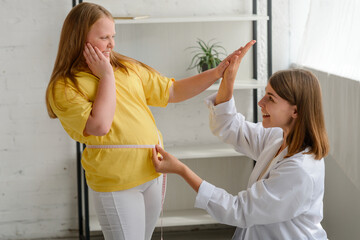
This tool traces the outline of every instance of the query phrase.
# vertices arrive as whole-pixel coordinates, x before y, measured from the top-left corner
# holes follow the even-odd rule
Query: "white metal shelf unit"
[[[253,79],[244,80],[242,79],[236,79],[234,84],[234,88],[235,90],[246,89],[261,89],[266,87],[267,83],[261,82],[257,80]],[[206,91],[214,90],[218,90],[219,86],[219,84],[213,84],[213,85],[209,87]]]
[[[115,24],[143,24],[164,23],[180,23],[203,22],[218,22],[241,21],[252,21],[267,20],[270,18],[267,16],[261,15],[257,15],[253,14],[255,15],[244,15],[222,16],[203,16],[181,17],[153,17],[138,19],[117,19],[115,20]]]
[[[250,15],[245,15],[220,16],[203,16],[181,17],[153,17],[137,19],[116,19],[114,23],[118,25],[139,24],[148,24],[171,23],[195,23],[218,22],[240,22],[244,21],[247,22],[251,21],[254,22],[262,20],[269,20],[269,17],[264,15],[258,15],[254,14]],[[235,83],[234,89],[259,89],[265,87],[266,83],[261,82],[256,79],[237,79]],[[214,90],[218,89],[218,85],[214,84],[206,90]]]
[[[202,23],[211,22],[253,21],[253,39],[257,39],[256,29],[256,22],[262,20],[270,20],[269,16],[267,16],[252,14],[254,15],[220,16],[186,17],[174,17],[170,18],[162,17],[153,17],[142,19],[115,20],[115,24],[146,24],[169,23],[185,23],[198,22]],[[80,166],[81,154],[80,144],[77,142],[78,162],[78,188],[79,198],[78,202],[79,208],[79,231],[80,239],[90,239],[90,231],[96,231],[101,229],[96,219],[91,219],[89,215],[88,192],[86,182],[83,171]],[[168,148],[170,153],[171,152],[181,159],[193,159],[219,157],[225,157],[242,156],[228,147],[223,145],[219,146],[209,145],[200,145],[193,147],[188,146]],[[192,209],[188,210],[169,211],[164,213],[163,227],[172,226],[196,225],[203,224],[212,224],[217,223],[210,216],[201,210],[196,210]],[[254,79],[249,79],[245,80],[240,80],[235,83],[234,89],[254,89],[254,109],[256,109],[257,101],[257,90],[266,86],[266,83],[262,83]],[[257,78],[257,52],[255,47],[253,54],[254,78]],[[213,85],[207,90],[217,90],[219,86]],[[254,121],[257,121],[257,114],[254,112]],[[256,0],[253,0],[254,7],[256,10]],[[85,216],[82,214],[84,209]],[[268,48],[272,49],[269,45]]]

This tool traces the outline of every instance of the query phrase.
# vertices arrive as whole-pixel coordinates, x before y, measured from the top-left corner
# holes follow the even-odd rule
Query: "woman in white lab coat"
[[[210,110],[210,127],[213,133],[223,141],[232,145],[236,151],[243,153],[252,159],[256,160],[256,164],[249,179],[248,188],[234,196],[219,188],[203,180],[175,157],[163,150],[160,146],[155,147],[158,154],[153,150],[153,161],[157,171],[165,173],[176,173],[183,177],[197,193],[195,207],[204,209],[219,222],[237,227],[233,239],[261,240],[266,239],[327,239],[327,235],[321,225],[323,214],[324,176],[324,157],[329,152],[329,147],[324,122],[322,107],[320,86],[316,77],[308,71],[297,69],[277,72],[270,77],[265,95],[258,103],[263,116],[263,123],[257,123],[247,122],[242,114],[237,113],[234,100],[232,96],[235,77],[242,58],[251,46],[245,46],[241,55],[233,57],[226,71],[218,92],[205,100]]]

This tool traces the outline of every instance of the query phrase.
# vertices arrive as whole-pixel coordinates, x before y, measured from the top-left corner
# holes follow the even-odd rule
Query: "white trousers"
[[[150,240],[161,211],[163,174],[159,177],[146,183],[130,189],[114,192],[96,192],[91,190],[93,197],[96,212],[105,240]]]

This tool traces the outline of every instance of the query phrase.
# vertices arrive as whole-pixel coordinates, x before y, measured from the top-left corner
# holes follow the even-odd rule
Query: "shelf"
[[[199,16],[177,17],[152,17],[141,19],[117,19],[115,20],[115,24],[140,24],[161,23],[180,23],[203,22],[218,22],[241,21],[249,21],[268,20],[269,18],[268,16],[262,15],[235,15],[233,16]]]
[[[193,226],[198,225],[215,224],[219,223],[215,220],[208,214],[204,210],[200,209],[187,209],[185,210],[180,210],[164,211],[163,217],[159,217],[156,227],[166,227]],[[101,231],[101,227],[98,220],[96,216],[90,216],[90,231]]]
[[[244,156],[244,155],[240,153],[235,151],[230,145],[218,144],[210,144],[204,145],[194,144],[190,146],[168,146],[170,147],[165,146],[165,150],[171,154],[179,159],[191,159],[210,158],[225,157],[229,157]]]
[[[265,88],[267,84],[268,83],[265,83],[258,81],[254,79],[250,80],[235,80],[234,89],[254,89]],[[218,90],[220,85],[220,83],[216,84],[214,84],[207,89],[206,89],[207,91],[214,90]]]

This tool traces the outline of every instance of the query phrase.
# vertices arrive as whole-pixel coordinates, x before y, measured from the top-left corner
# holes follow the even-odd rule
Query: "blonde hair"
[[[296,105],[298,116],[296,119],[295,125],[288,135],[286,140],[288,144],[288,153],[286,158],[304,150],[309,147],[309,151],[305,154],[314,154],[315,159],[319,160],[327,155],[329,151],[329,145],[325,125],[322,104],[322,100],[321,89],[318,80],[315,75],[308,71],[301,69],[291,69],[274,73],[269,80],[270,85],[279,96],[287,101],[292,105]]]
[[[55,62],[53,70],[46,92],[46,102],[48,114],[52,118],[57,118],[49,103],[49,98],[54,98],[54,91],[55,83],[61,79],[64,79],[65,88],[68,83],[65,79],[71,81],[74,85],[79,94],[86,98],[88,97],[82,92],[76,79],[76,73],[82,71],[91,72],[86,63],[83,54],[84,47],[86,42],[87,36],[93,24],[99,19],[103,17],[107,17],[113,20],[111,13],[101,6],[96,4],[84,2],[74,7],[67,16],[64,22],[61,33],[57,56]],[[115,69],[119,69],[129,75],[128,69],[136,73],[136,71],[128,66],[124,65],[126,62],[138,64],[153,72],[157,72],[157,71],[146,65],[134,59],[127,57],[116,52],[112,51],[110,55],[110,63]],[[54,100],[56,106],[60,108]],[[52,95],[49,94],[52,90]]]

